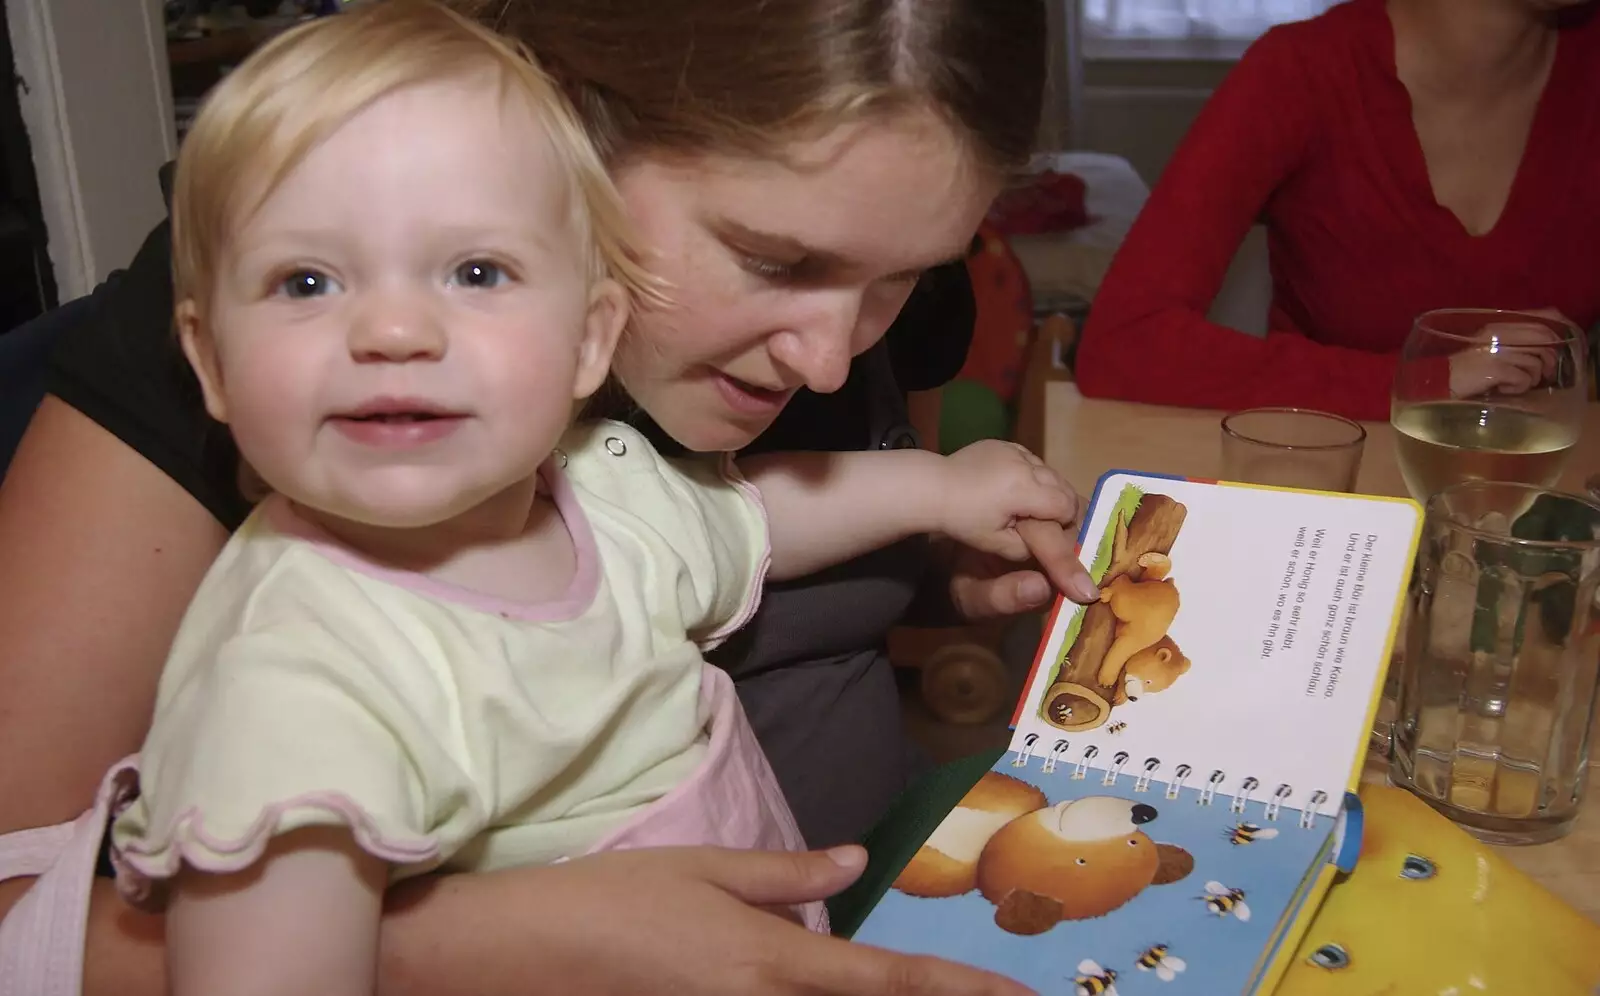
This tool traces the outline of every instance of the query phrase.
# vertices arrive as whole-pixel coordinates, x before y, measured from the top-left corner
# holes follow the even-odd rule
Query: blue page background
[[[1085,958],[1117,972],[1115,987],[1119,996],[1241,993],[1282,916],[1335,824],[1334,817],[1319,816],[1313,829],[1299,828],[1300,811],[1284,808],[1274,823],[1264,819],[1264,803],[1251,801],[1242,815],[1230,812],[1231,797],[1218,793],[1209,806],[1198,805],[1199,790],[1184,788],[1176,799],[1165,799],[1166,783],[1155,779],[1146,793],[1133,793],[1134,776],[1123,774],[1112,788],[1103,784],[1103,770],[1090,768],[1085,779],[1072,779],[1072,765],[1060,765],[1050,774],[1043,773],[1037,759],[1024,768],[1013,767],[1009,752],[994,769],[1039,787],[1051,802],[1108,794],[1150,804],[1159,811],[1156,820],[1140,827],[1153,841],[1181,846],[1195,859],[1194,870],[1181,881],[1148,887],[1125,905],[1101,918],[1062,922],[1039,936],[1015,936],[994,926],[994,906],[975,891],[962,896],[937,899],[915,898],[891,889],[856,933],[855,941],[961,961],[1005,974],[1048,996],[1076,993],[1073,980]],[[1210,879],[1245,891],[1252,918],[1247,922],[1209,912],[1203,901]],[[1134,965],[1141,951],[1163,942],[1187,967],[1168,983]],[[1230,844],[1226,833],[1242,821],[1278,830],[1276,837],[1243,845]]]

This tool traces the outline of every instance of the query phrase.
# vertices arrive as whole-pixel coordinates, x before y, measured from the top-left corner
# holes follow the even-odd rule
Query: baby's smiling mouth
[[[388,448],[418,446],[446,439],[469,417],[467,412],[449,408],[423,399],[380,397],[363,403],[355,408],[333,413],[326,422],[345,437],[361,445]]]
[[[367,422],[400,423],[429,421],[441,418],[452,417],[429,412],[384,412],[358,415],[338,416],[352,421]]]
[[[365,402],[353,409],[334,413],[331,419],[358,422],[399,424],[465,417],[465,413],[423,399],[380,397]]]

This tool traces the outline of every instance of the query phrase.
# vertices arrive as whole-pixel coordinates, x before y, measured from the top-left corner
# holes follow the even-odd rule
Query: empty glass
[[[1451,486],[1429,500],[1420,544],[1392,750],[1391,778],[1482,839],[1494,843],[1536,843],[1560,838],[1569,830],[1582,802],[1600,663],[1600,632],[1595,625],[1595,597],[1600,578],[1600,504],[1580,497],[1522,484],[1472,481]]]
[[[1358,423],[1334,414],[1307,409],[1274,407],[1252,409],[1231,413],[1222,419],[1222,477],[1229,481],[1334,492],[1353,491],[1367,431]]]

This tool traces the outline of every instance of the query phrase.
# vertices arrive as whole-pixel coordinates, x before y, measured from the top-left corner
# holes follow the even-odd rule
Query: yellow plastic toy
[[[1365,816],[1360,859],[1353,874],[1331,888],[1276,991],[1281,996],[1590,996],[1600,993],[1600,928],[1404,790],[1367,783],[1359,789]]]

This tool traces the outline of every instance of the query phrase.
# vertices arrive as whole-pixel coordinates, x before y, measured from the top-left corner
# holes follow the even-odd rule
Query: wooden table
[[[1220,468],[1220,413],[1083,398],[1074,382],[1058,381],[1044,385],[1043,454],[1046,462],[1085,494],[1107,470],[1120,469],[1215,478]],[[1547,845],[1498,848],[1514,865],[1596,921],[1600,921],[1600,778],[1592,772],[1583,812],[1570,836]],[[1394,456],[1393,430],[1387,423],[1365,423],[1368,433],[1356,489],[1364,493],[1403,496],[1407,494]],[[1600,404],[1591,404],[1575,455],[1559,485],[1568,490],[1581,491],[1584,478],[1600,469]],[[1384,773],[1382,765],[1369,766],[1366,779],[1382,781]]]

